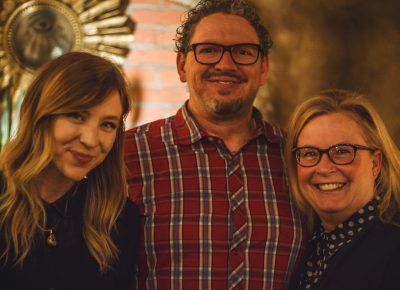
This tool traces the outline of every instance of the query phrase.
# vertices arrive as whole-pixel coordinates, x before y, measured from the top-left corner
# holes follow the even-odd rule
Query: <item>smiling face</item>
[[[190,94],[189,103],[189,110],[197,117],[209,119],[232,118],[236,118],[241,114],[250,114],[254,99],[260,86],[265,83],[268,70],[268,61],[266,57],[261,54],[257,62],[251,65],[238,65],[234,63],[229,53],[225,52],[219,64],[209,65],[200,64],[196,62],[193,49],[185,54],[179,53],[177,57],[177,66],[179,75],[182,82],[187,82]],[[259,44],[260,42],[255,29],[251,26],[247,20],[240,16],[220,13],[216,13],[205,17],[197,24],[190,43],[215,43],[225,45],[230,45],[242,43],[250,43]]]
[[[122,107],[119,94],[114,90],[102,103],[88,110],[69,113],[55,116],[52,125],[52,136],[54,144],[54,156],[52,162],[45,171],[46,177],[53,177],[55,180],[73,183],[80,180],[103,161],[112,148],[116,137],[117,129],[120,123],[122,112]]]
[[[331,230],[338,224],[344,221],[370,201],[375,195],[374,189],[375,183],[375,179],[381,167],[381,151],[372,152],[365,150],[357,150],[355,159],[351,164],[345,165],[336,165],[328,158],[327,154],[323,154],[320,161],[317,165],[310,167],[304,167],[297,165],[297,171],[299,187],[304,197],[310,204],[319,216],[326,230]],[[297,147],[310,146],[317,147],[321,149],[325,149],[333,145],[347,143],[368,146],[361,128],[348,114],[341,112],[319,116],[314,118],[305,125],[300,134],[298,140]]]

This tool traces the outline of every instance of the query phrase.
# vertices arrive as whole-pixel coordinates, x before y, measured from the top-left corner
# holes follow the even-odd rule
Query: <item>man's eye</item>
[[[199,51],[199,53],[204,54],[213,54],[218,52],[218,49],[214,47],[204,47],[206,48],[201,48]]]
[[[245,56],[254,57],[257,55],[257,48],[252,46],[240,45],[241,46],[234,47],[232,48],[232,52],[237,55]]]
[[[243,49],[242,49],[237,52],[241,55],[250,55],[251,56],[252,55],[251,51]]]

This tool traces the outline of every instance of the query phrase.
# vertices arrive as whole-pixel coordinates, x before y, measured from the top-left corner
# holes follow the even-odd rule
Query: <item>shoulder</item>
[[[253,107],[253,111],[252,116],[256,123],[256,127],[259,132],[267,138],[267,140],[273,143],[282,143],[284,139],[286,136],[286,134],[283,129],[278,126],[277,126],[266,121],[263,116],[261,112],[255,107]]]
[[[139,211],[138,206],[134,203],[128,198],[127,198],[126,202],[122,211],[119,218],[121,222],[126,221],[124,222],[128,222],[139,218]]]
[[[357,252],[360,256],[360,257],[366,253],[369,253],[364,257],[369,257],[372,259],[376,259],[382,261],[386,260],[391,258],[394,253],[400,252],[400,227],[391,224],[387,224],[377,220],[371,228],[355,242],[356,247],[352,253],[354,256]]]
[[[125,132],[125,139],[134,138],[141,135],[154,135],[159,133],[163,130],[162,128],[166,126],[170,123],[171,123],[175,116],[170,116],[172,117],[161,119],[160,119],[147,123],[138,126],[127,130]]]
[[[122,245],[136,243],[132,240],[136,240],[138,234],[139,228],[139,213],[138,206],[133,203],[132,201],[127,198],[125,205],[123,209],[118,218],[114,233],[117,244]]]
[[[373,230],[375,235],[378,238],[389,243],[393,243],[394,245],[398,245],[399,248],[400,246],[400,227],[395,225],[391,224],[384,223],[379,221],[376,225]]]
[[[168,132],[172,132],[172,128],[171,124],[174,117],[169,117],[169,118],[157,120],[125,131],[124,139],[125,153],[125,157],[131,156],[133,159],[138,151],[147,151],[149,146],[152,148],[157,148],[162,146],[163,142],[163,135],[168,134]]]
[[[382,232],[378,234],[383,234],[382,239],[385,240],[385,244],[381,246],[388,257],[386,267],[382,268],[383,273],[380,285],[382,287],[379,289],[392,290],[399,289],[399,280],[400,256],[400,227],[394,225],[388,224],[383,224],[379,227],[381,227]]]
[[[396,280],[396,287],[393,288],[394,282],[397,278],[400,265],[400,228],[377,221],[368,230],[357,239],[336,253],[332,259],[319,285],[316,289],[332,290],[341,289],[363,289],[376,290],[380,289],[391,290],[398,289],[398,285]],[[304,270],[304,263],[301,268]]]
[[[281,143],[286,137],[286,133],[285,130],[284,130],[278,126],[271,124],[266,121],[263,121],[266,134],[268,138],[269,139],[273,140],[273,141]]]
[[[375,277],[385,275],[385,265],[393,263],[397,264],[397,269],[400,265],[400,227],[390,224],[384,223],[378,220],[371,229],[367,231],[365,235],[355,242],[353,246],[346,252],[348,265],[351,265],[354,261],[354,269],[357,262],[359,266],[364,265],[364,268],[374,270],[370,272],[375,272],[377,276]]]

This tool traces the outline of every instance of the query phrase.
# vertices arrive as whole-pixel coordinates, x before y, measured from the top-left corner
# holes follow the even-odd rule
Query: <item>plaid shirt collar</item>
[[[184,105],[179,109],[172,122],[172,129],[176,132],[174,141],[180,145],[186,145],[193,144],[199,141],[204,138],[209,136],[205,130],[201,128],[199,124],[192,117],[187,107],[188,101],[186,101]],[[275,128],[263,121],[262,114],[257,108],[253,107],[253,118],[256,123],[256,132],[253,139],[263,136],[271,143],[281,143],[283,138],[281,131]]]

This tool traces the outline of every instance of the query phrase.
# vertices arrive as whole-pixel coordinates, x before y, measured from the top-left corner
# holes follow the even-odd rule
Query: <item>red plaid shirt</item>
[[[230,258],[242,259],[245,266],[245,279],[236,289],[250,290],[281,290],[286,285],[296,263],[304,241],[303,232],[299,215],[289,197],[287,183],[283,172],[282,153],[282,131],[262,121],[260,113],[254,109],[254,116],[257,126],[257,134],[233,157],[219,138],[207,135],[193,120],[184,105],[175,116],[163,120],[159,120],[127,131],[125,144],[126,160],[129,172],[130,197],[141,207],[141,224],[142,228],[139,251],[137,289],[142,290],[197,290],[226,290],[229,264]],[[242,252],[230,251],[229,246],[232,240],[232,225],[233,221],[229,187],[229,169],[239,165],[242,173],[245,211],[241,214],[245,216],[247,236]]]

